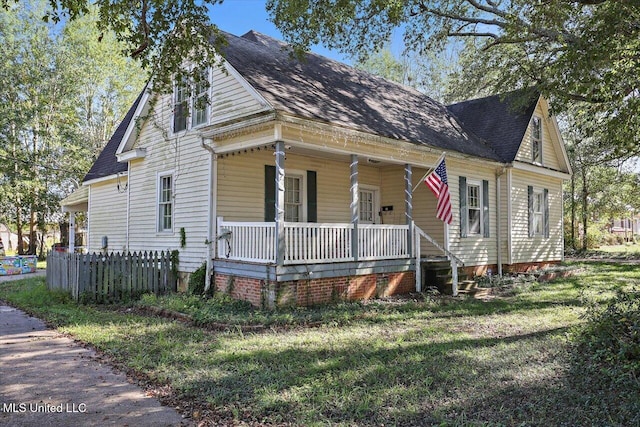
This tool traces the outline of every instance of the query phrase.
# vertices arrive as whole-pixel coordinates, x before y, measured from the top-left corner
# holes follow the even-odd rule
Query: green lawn
[[[241,303],[232,303],[223,298],[206,301],[196,297],[146,298],[136,306],[77,306],[64,295],[48,293],[39,278],[0,284],[0,297],[58,325],[60,329],[106,353],[116,363],[138,373],[141,378],[175,404],[178,400],[186,413],[211,425],[225,425],[237,422],[252,425],[426,425],[459,426],[638,425],[639,383],[635,389],[625,384],[625,391],[594,387],[591,373],[586,372],[573,344],[584,318],[586,301],[607,302],[617,290],[640,284],[640,266],[601,264],[584,265],[579,275],[545,284],[532,283],[502,289],[496,298],[481,301],[468,298],[417,298],[412,300],[343,304],[327,307],[271,312],[257,311]],[[188,313],[195,321],[188,323],[148,314],[147,305]]]
[[[601,246],[596,250],[608,253],[617,254],[640,254],[640,244],[629,244],[625,245],[621,245]]]

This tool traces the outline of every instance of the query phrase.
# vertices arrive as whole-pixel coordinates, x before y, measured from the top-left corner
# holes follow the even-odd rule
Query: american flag
[[[424,181],[438,199],[436,217],[440,219],[447,224],[451,224],[452,220],[452,212],[449,188],[448,184],[445,160],[443,157],[441,161],[437,166],[425,179]]]

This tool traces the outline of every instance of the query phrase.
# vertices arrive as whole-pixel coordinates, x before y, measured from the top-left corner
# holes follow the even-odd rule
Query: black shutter
[[[533,188],[532,186],[528,186],[528,233],[529,237],[533,237],[534,235],[534,224],[533,226],[534,218],[533,206],[534,204],[533,199],[534,195],[533,192]]]
[[[548,189],[544,189],[543,195],[544,211],[543,221],[544,227],[544,237],[547,238],[550,236],[549,225],[550,224],[549,217],[549,210],[548,193]]]
[[[317,222],[317,176],[316,171],[307,171],[307,222],[311,222],[313,223]]]
[[[467,200],[467,192],[466,177],[460,175],[459,180],[459,193],[460,215],[460,237],[467,237],[467,232],[468,228],[467,221],[468,223]]]
[[[482,180],[482,199],[483,221],[483,237],[490,237],[490,226],[489,203],[489,182],[486,180]]]
[[[264,201],[265,203],[264,208],[265,218],[265,222],[274,222],[275,220],[276,185],[275,184],[276,170],[275,166],[269,165],[265,165],[265,197]]]

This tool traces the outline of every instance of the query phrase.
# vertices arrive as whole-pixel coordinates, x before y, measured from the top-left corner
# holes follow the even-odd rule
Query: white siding
[[[147,156],[144,160],[132,162],[130,170],[130,250],[179,250],[179,271],[193,271],[206,260],[207,248],[205,244],[207,237],[209,179],[209,152],[201,147],[199,138],[192,134],[187,137],[166,141],[158,137],[151,138],[143,132],[151,128],[144,128],[139,147],[147,148]],[[158,173],[173,173],[173,230],[169,232],[158,232]],[[184,228],[186,239],[186,247],[180,247],[180,228]]]
[[[211,104],[212,123],[222,122],[242,116],[252,114],[266,108],[254,94],[234,76],[233,72],[227,73],[217,68],[213,69]]]
[[[468,266],[491,264],[497,263],[497,253],[496,220],[498,214],[506,216],[506,213],[498,212],[496,206],[496,192],[495,169],[475,164],[472,166],[458,159],[447,158],[448,177],[453,211],[453,221],[450,227],[450,251],[458,256]],[[459,176],[465,176],[469,180],[479,181],[487,180],[489,185],[489,205],[490,225],[489,238],[481,235],[472,235],[468,237],[460,237],[460,215]]]
[[[264,173],[265,165],[275,165],[275,158],[271,150],[255,150],[218,159],[218,214],[230,221],[264,221]],[[318,222],[337,223],[347,223],[351,221],[350,200],[350,166],[348,162],[317,158],[287,153],[285,163],[285,171],[306,171],[311,170],[317,172],[317,206]],[[383,198],[385,194],[381,187],[382,181],[379,168],[359,164],[359,184],[379,187]]]
[[[172,117],[171,97],[165,94],[155,105],[155,109],[144,122],[134,147],[147,149],[145,159],[132,161],[130,168],[130,185],[129,244],[130,250],[179,250],[179,271],[192,272],[206,260],[208,231],[210,183],[209,179],[210,153],[203,148],[196,129],[173,134],[171,129]],[[218,123],[255,113],[266,108],[233,74],[214,69],[211,90],[210,123]],[[158,232],[158,173],[173,173],[173,230],[169,232]],[[238,212],[247,211],[246,218],[255,218],[256,199],[249,199],[247,203],[237,205]],[[181,231],[183,227],[186,239],[186,247],[181,247]],[[225,185],[219,185],[224,195]],[[238,182],[247,182],[240,178]],[[258,185],[258,191],[264,186]],[[220,161],[223,168],[225,161]]]
[[[551,133],[553,126],[547,110],[539,102],[535,109],[534,114],[542,119],[542,144],[543,166],[551,169],[560,170],[561,166],[559,160],[563,155],[556,151],[556,145],[552,141]],[[516,156],[516,160],[529,163],[532,163],[531,125],[529,125],[520,148]]]
[[[513,219],[512,228],[512,259],[513,263],[539,262],[553,260],[561,260],[563,252],[562,240],[563,236],[562,223],[562,181],[557,179],[527,172],[513,170],[511,195]],[[529,237],[528,230],[528,185],[541,190],[545,188],[549,190],[549,219],[550,237],[546,238],[541,236]]]
[[[126,187],[127,181],[127,177],[121,177],[119,181],[115,179],[92,184],[90,185],[89,205],[88,228],[88,246],[87,250],[90,252],[99,252],[102,248],[102,239],[105,235],[108,240],[108,251],[119,252],[125,250],[126,240],[126,220],[127,192],[122,190]],[[120,184],[120,191],[118,188],[118,181]]]

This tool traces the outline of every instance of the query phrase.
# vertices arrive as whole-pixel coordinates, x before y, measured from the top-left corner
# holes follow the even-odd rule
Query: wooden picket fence
[[[79,254],[51,251],[47,257],[46,283],[49,289],[68,291],[76,301],[111,302],[134,299],[145,293],[162,294],[177,290],[177,278],[173,268],[170,252],[153,252],[97,254]]]

